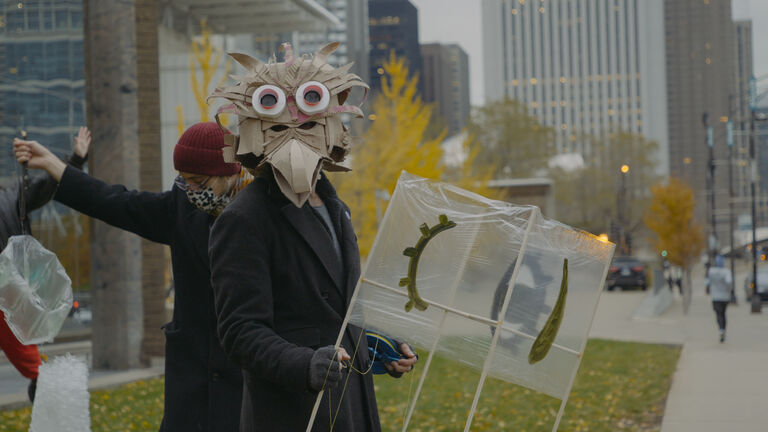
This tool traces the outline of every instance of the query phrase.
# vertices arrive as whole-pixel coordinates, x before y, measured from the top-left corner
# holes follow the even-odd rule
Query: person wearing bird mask
[[[227,100],[218,112],[235,113],[238,118],[238,134],[227,137],[230,147],[225,154],[256,173],[256,180],[238,194],[212,226],[209,250],[219,335],[226,354],[243,368],[245,380],[241,418],[242,431],[306,430],[318,392],[325,390],[312,431],[380,431],[380,426],[371,374],[361,374],[369,368],[368,347],[362,329],[350,325],[343,335],[339,351],[334,346],[360,273],[359,253],[348,207],[341,201],[323,171],[346,171],[340,164],[349,150],[350,139],[341,118],[342,114],[363,117],[360,107],[345,104],[351,88],[369,88],[347,65],[335,69],[325,61],[339,44],[333,42],[311,56],[295,57],[289,44],[283,44],[284,60],[265,63],[243,54],[229,54],[247,70],[234,86],[216,89],[209,97]],[[406,343],[400,346],[403,357],[386,365],[390,375],[398,376],[411,370],[417,358]]]

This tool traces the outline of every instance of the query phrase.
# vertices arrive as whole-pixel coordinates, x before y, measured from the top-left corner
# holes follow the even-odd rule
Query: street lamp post
[[[707,188],[709,193],[710,203],[710,216],[711,232],[707,242],[708,250],[708,257],[710,265],[713,263],[715,254],[717,247],[717,237],[715,211],[715,172],[714,149],[714,134],[713,127],[708,124],[708,113],[704,113],[702,117],[702,122],[706,132],[706,144],[708,148],[709,154],[708,162],[709,168],[707,180]]]
[[[630,251],[628,249],[626,228],[625,214],[626,216],[625,208],[627,204],[626,193],[626,177],[629,171],[629,167],[627,164],[623,164],[620,168],[621,176],[621,181],[620,202],[619,207],[617,210],[617,214],[619,221],[619,245],[622,254],[629,255]]]
[[[751,312],[757,314],[761,313],[762,304],[760,296],[757,289],[758,285],[757,276],[757,250],[756,227],[757,218],[756,217],[756,182],[757,174],[756,159],[755,136],[755,112],[757,100],[757,83],[754,77],[750,81],[750,123],[749,148],[751,163],[751,181],[750,190],[751,194],[752,232],[752,246],[751,251],[753,263],[752,274],[752,287]]]

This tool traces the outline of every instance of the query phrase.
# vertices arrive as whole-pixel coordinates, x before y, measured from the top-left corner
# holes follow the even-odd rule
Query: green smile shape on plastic
[[[407,247],[402,254],[410,258],[408,270],[408,276],[401,279],[399,283],[401,287],[408,287],[408,294],[409,300],[405,306],[405,311],[408,312],[415,306],[418,310],[425,311],[429,305],[419,296],[416,285],[416,278],[419,260],[422,253],[431,239],[442,232],[455,227],[456,223],[449,220],[445,214],[439,215],[439,223],[431,228],[425,223],[420,226],[421,236],[414,247]]]

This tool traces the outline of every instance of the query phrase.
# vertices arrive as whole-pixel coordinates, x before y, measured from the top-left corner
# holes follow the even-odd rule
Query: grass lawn
[[[659,431],[665,402],[680,352],[680,347],[610,341],[593,339],[589,343],[562,420],[559,431]],[[425,389],[409,429],[414,432],[463,430],[466,413],[470,406],[479,374],[436,357],[425,384]],[[559,406],[559,400],[489,378],[484,388],[483,396],[473,423],[472,431],[550,431]],[[93,392],[91,396],[92,431],[157,431],[162,414],[162,379],[132,383],[114,390]],[[415,390],[418,374],[398,380],[383,376],[376,376],[376,391],[384,431],[400,431],[409,394]],[[0,431],[27,432],[31,408],[0,412]]]

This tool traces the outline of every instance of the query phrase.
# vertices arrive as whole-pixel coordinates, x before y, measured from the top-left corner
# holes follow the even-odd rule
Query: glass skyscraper
[[[13,137],[18,136],[22,129],[27,131],[30,139],[39,140],[61,156],[71,150],[73,137],[78,127],[85,124],[85,104],[84,81],[82,0],[0,0],[0,182],[7,184],[16,171],[11,144]]]

